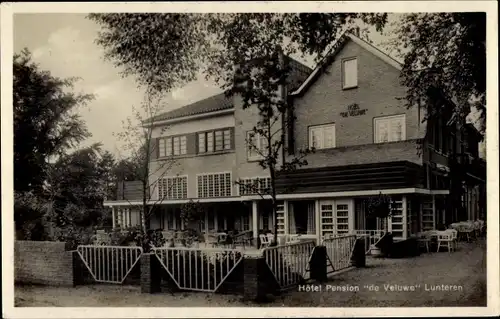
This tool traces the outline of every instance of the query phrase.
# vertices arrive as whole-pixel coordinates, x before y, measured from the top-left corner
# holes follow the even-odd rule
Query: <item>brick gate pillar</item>
[[[140,263],[141,269],[141,293],[156,293],[161,291],[161,265],[158,260],[155,254],[149,253],[143,253],[141,257]]]

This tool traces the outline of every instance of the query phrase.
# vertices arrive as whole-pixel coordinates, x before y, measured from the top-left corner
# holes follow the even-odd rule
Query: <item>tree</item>
[[[47,166],[50,160],[62,154],[71,147],[77,146],[79,142],[90,136],[81,118],[75,111],[92,99],[92,95],[77,94],[70,92],[77,78],[61,79],[53,76],[47,71],[41,70],[37,64],[32,61],[31,53],[26,49],[19,54],[14,55],[13,64],[13,97],[14,119],[14,190],[21,192],[32,190],[36,193],[40,193],[45,179]]]
[[[141,228],[145,234],[147,230],[147,223],[155,211],[157,205],[161,204],[168,194],[173,185],[168,186],[160,193],[159,188],[165,185],[160,185],[162,177],[166,175],[175,165],[176,161],[171,158],[166,158],[156,161],[158,167],[152,168],[150,165],[152,159],[159,151],[158,143],[154,143],[156,140],[153,136],[154,127],[158,120],[158,116],[163,109],[162,100],[160,95],[151,90],[146,90],[145,97],[139,109],[133,107],[133,118],[129,117],[124,123],[124,130],[115,135],[125,143],[124,147],[126,152],[130,153],[129,162],[133,163],[135,172],[133,176],[138,178],[142,186],[142,204],[138,207],[141,218]],[[153,200],[154,194],[158,191],[159,195],[158,198]],[[168,127],[161,127],[161,133],[168,129]],[[159,180],[152,182],[153,176]]]
[[[426,109],[429,116],[441,112],[444,100],[449,104],[453,105],[452,110],[458,121],[465,121],[465,117],[470,113],[471,107],[476,109],[480,112],[479,123],[480,130],[484,132],[485,128],[486,108],[486,12],[470,12],[466,13],[417,13],[405,14],[395,23],[394,38],[388,43],[399,55],[404,61],[401,76],[402,84],[408,88],[405,100],[408,107],[422,107]]]
[[[318,62],[341,31],[351,28],[360,29],[355,23],[358,19],[381,30],[387,20],[387,14],[366,14],[350,13],[328,14],[279,14],[271,13],[237,14],[93,14],[88,17],[100,24],[104,30],[96,41],[106,49],[106,57],[125,70],[124,75],[136,75],[138,83],[163,92],[194,78],[197,72],[202,71],[217,81],[228,94],[237,94],[243,96],[243,108],[258,108],[259,118],[253,129],[254,136],[262,138],[267,142],[264,150],[257,148],[252,141],[247,141],[249,146],[261,155],[260,166],[269,171],[271,184],[268,194],[271,199],[275,220],[275,243],[277,234],[276,175],[282,171],[289,171],[306,164],[305,156],[312,150],[299,150],[298,156],[290,158],[286,156],[287,150],[284,137],[286,129],[294,121],[293,108],[286,98],[290,83],[288,61],[284,56],[299,52],[315,55]]]
[[[46,182],[46,188],[47,198],[52,204],[52,220],[55,226],[62,227],[70,225],[74,227],[87,227],[101,225],[106,214],[103,204],[107,194],[111,171],[114,164],[114,157],[108,152],[102,151],[100,144],[96,144],[83,148],[66,155],[61,156],[56,162],[50,165]]]

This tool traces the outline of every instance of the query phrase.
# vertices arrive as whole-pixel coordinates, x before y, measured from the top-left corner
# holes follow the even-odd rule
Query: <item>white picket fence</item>
[[[77,247],[77,252],[83,262],[96,282],[122,284],[134,267],[139,261],[143,251],[141,247],[133,246],[114,246],[92,245],[81,245]]]
[[[327,269],[327,273],[337,272],[337,271],[351,267],[352,263],[351,258],[354,248],[356,240],[356,235],[347,235],[345,236],[331,237],[323,240],[322,245],[326,247],[327,254],[328,260],[327,265],[329,269]]]
[[[243,258],[242,253],[238,250],[234,249],[214,248],[197,248],[175,247],[152,248],[155,255],[171,278],[180,289],[185,290],[211,292],[215,292],[235,270]]]
[[[265,248],[262,250],[267,265],[274,275],[281,289],[286,289],[301,283],[306,280],[310,279],[309,264],[315,245],[314,241],[304,241],[302,242],[294,243]]]

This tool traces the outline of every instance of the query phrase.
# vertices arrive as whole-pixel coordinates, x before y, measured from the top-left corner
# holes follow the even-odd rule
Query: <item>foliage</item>
[[[381,193],[377,196],[371,196],[366,199],[366,206],[368,215],[379,218],[386,218],[390,216],[392,212],[391,207],[392,200],[390,196]]]
[[[405,98],[408,107],[418,106],[426,108],[429,115],[440,112],[444,101],[453,105],[453,110],[458,120],[464,120],[474,106],[480,113],[480,130],[485,131],[486,104],[486,12],[468,12],[466,13],[416,13],[404,14],[402,18],[395,23],[394,39],[388,43],[394,48],[398,49],[399,56],[404,60],[401,76],[402,84],[409,88]]]
[[[53,208],[57,215],[63,215],[66,219],[65,224],[71,223],[77,226],[86,227],[100,225],[104,214],[110,214],[103,208],[103,203],[108,191],[108,184],[111,178],[110,174],[114,164],[114,158],[109,152],[102,152],[99,144],[95,144],[66,155],[61,156],[54,164],[50,165],[46,182],[46,191],[53,204]],[[62,225],[57,221],[58,226]]]
[[[176,165],[176,161],[172,158],[166,158],[156,161],[154,165],[150,165],[152,158],[156,158],[159,151],[158,144],[153,136],[153,130],[157,122],[156,118],[163,109],[163,107],[161,95],[156,94],[151,90],[147,90],[140,108],[133,107],[133,117],[129,117],[123,124],[123,130],[115,135],[124,143],[124,150],[131,154],[125,161],[133,170],[131,176],[142,182],[142,204],[138,207],[141,215],[141,225],[144,233],[147,228],[147,222],[156,210],[158,204],[161,204],[171,189],[172,185],[161,194],[158,188],[160,179],[167,174]],[[168,127],[163,127],[159,130],[162,135]],[[156,193],[160,193],[159,198],[153,199]]]
[[[54,227],[52,231],[53,233],[51,240],[59,241],[67,243],[69,250],[74,250],[80,245],[88,245],[93,243],[93,233],[91,227],[84,228],[80,227],[76,227],[73,225],[68,225],[65,227]]]
[[[14,122],[14,189],[21,192],[33,190],[37,193],[41,192],[49,160],[61,155],[70,148],[75,146],[90,135],[81,118],[76,112],[77,108],[84,105],[94,97],[90,95],[77,94],[70,92],[77,78],[61,79],[53,76],[47,71],[41,70],[37,64],[32,61],[31,53],[26,49],[19,54],[15,54],[13,60],[13,100]]]
[[[297,50],[312,55],[323,53],[336,38],[340,30],[349,28],[367,32],[355,23],[361,22],[367,25],[374,25],[379,32],[387,21],[387,14],[359,13],[235,13],[213,14],[179,13],[95,13],[87,15],[89,19],[97,23],[101,28],[96,42],[105,49],[106,58],[122,70],[122,76],[135,76],[141,86],[157,91],[168,92],[173,88],[184,84],[195,79],[199,71],[206,71],[213,76],[217,75],[216,69],[232,70],[235,60],[252,55],[261,48],[273,47],[277,44],[290,50]],[[245,47],[239,47],[240,51],[232,43],[245,42]],[[229,57],[223,54],[230,53]]]
[[[195,79],[196,73],[196,61],[203,52],[205,42],[206,31],[200,28],[200,21],[203,15],[176,13],[94,13],[87,16],[102,27],[96,42],[106,49],[105,57],[115,65],[123,70],[122,75],[126,76],[140,74],[138,81],[142,86],[150,88],[155,91],[169,91],[176,86]]]
[[[32,192],[14,192],[14,217],[16,233],[16,237],[19,239],[30,240],[49,240],[50,235],[46,226],[46,221],[45,214],[48,210],[49,206],[47,202],[37,196]]]
[[[200,203],[196,202],[191,199],[187,203],[182,204],[180,217],[184,225],[184,227],[188,227],[195,223],[199,226],[204,222],[205,211]]]
[[[96,42],[104,47],[108,58],[118,66],[125,68],[124,76],[135,75],[139,84],[153,91],[167,92],[174,86],[194,79],[197,72],[202,71],[217,81],[228,94],[243,96],[243,108],[256,108],[259,116],[253,128],[254,137],[266,139],[266,146],[263,150],[256,147],[253,140],[247,141],[249,146],[261,155],[260,166],[269,171],[272,186],[267,194],[271,199],[275,217],[277,208],[275,182],[278,171],[289,171],[307,164],[305,157],[310,153],[310,149],[298,150],[297,156],[286,158],[285,133],[287,128],[293,121],[293,106],[287,102],[286,93],[289,69],[284,54],[289,55],[299,51],[314,55],[319,60],[341,31],[353,27],[357,19],[381,29],[387,20],[387,14],[369,14],[347,13],[325,14],[228,13],[224,14],[92,14],[88,16],[103,28]]]

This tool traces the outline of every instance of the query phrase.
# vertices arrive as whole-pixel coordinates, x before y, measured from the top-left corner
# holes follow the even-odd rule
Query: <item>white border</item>
[[[2,278],[3,314],[9,318],[100,318],[104,317],[123,318],[149,317],[153,318],[168,317],[273,317],[277,316],[292,317],[329,316],[333,315],[346,316],[370,316],[379,317],[405,315],[410,311],[414,316],[423,316],[427,315],[451,317],[455,316],[494,315],[499,313],[499,286],[498,199],[498,72],[498,25],[497,2],[493,1],[387,1],[383,3],[379,1],[365,2],[358,1],[346,2],[243,2],[141,3],[1,3],[2,71],[2,114],[1,118],[2,142],[2,246],[3,256]],[[486,11],[488,15],[487,28],[487,71],[487,101],[488,107],[487,130],[487,186],[488,190],[487,203],[490,213],[488,219],[487,297],[489,306],[485,308],[315,308],[225,308],[221,311],[217,308],[178,308],[174,311],[157,308],[13,308],[13,229],[12,216],[13,198],[12,194],[13,176],[12,150],[13,146],[12,129],[12,59],[13,13],[65,13],[88,12],[90,8],[94,12],[152,12],[156,11],[171,12],[261,12],[265,11],[282,12],[314,12],[323,11],[354,12],[441,12]]]

